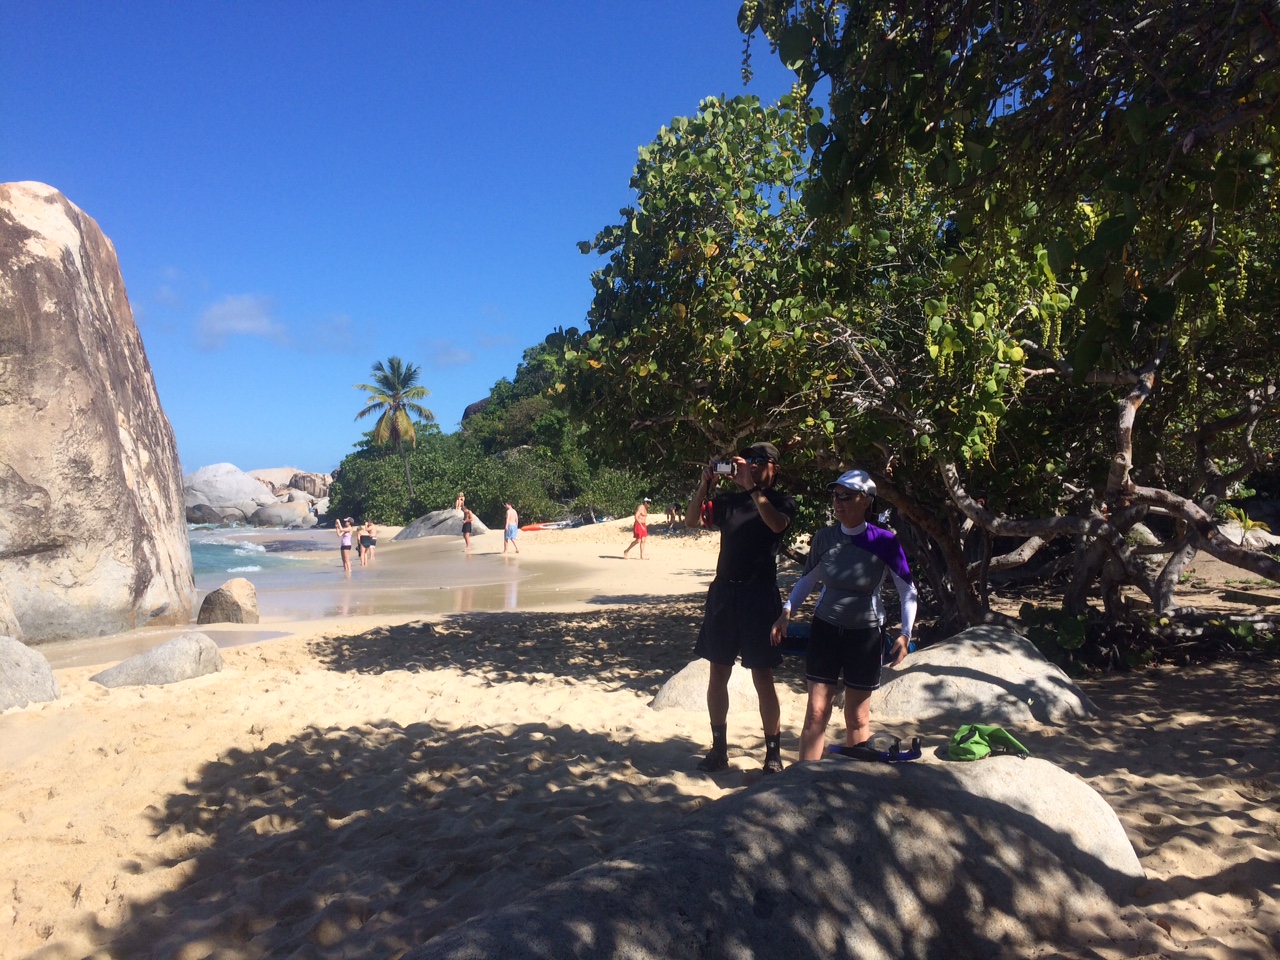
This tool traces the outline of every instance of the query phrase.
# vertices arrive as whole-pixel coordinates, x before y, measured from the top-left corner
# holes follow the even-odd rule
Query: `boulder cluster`
[[[183,486],[186,521],[193,524],[248,523],[256,526],[304,529],[316,526],[319,517],[327,512],[331,476],[283,468],[246,473],[228,462],[203,467],[184,477]]]

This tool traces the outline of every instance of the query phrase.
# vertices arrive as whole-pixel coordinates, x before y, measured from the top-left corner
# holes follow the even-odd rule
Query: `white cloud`
[[[196,333],[197,342],[200,348],[206,350],[220,349],[229,336],[260,337],[286,346],[289,342],[287,329],[271,317],[272,303],[269,298],[247,294],[229,295],[204,309],[199,318]]]
[[[310,324],[294,337],[296,347],[304,352],[338,353],[342,354],[354,352],[371,339],[374,331],[372,325],[366,323],[358,326],[348,314],[336,314],[330,317]]]
[[[473,362],[475,358],[474,353],[451,340],[438,339],[427,342],[429,352],[428,363],[433,366],[439,368],[464,366]]]
[[[154,302],[165,308],[172,310],[182,309],[183,303],[182,296],[174,286],[167,284],[162,284],[156,291],[153,298]]]

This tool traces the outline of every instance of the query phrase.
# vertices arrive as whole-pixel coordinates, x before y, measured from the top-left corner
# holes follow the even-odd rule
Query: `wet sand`
[[[563,604],[522,609],[349,616],[263,625],[289,636],[225,649],[223,672],[172,686],[107,690],[88,681],[91,666],[60,667],[61,700],[0,714],[0,954],[7,958],[134,958],[393,957],[462,921],[557,879],[758,780],[762,745],[755,715],[730,713],[731,770],[712,779],[693,769],[706,743],[706,717],[700,710],[651,711],[647,704],[660,683],[688,661],[717,547],[714,536],[654,537],[648,561],[620,560],[630,533],[617,528],[530,534],[521,543],[520,570],[561,563],[587,570]],[[1126,934],[1089,948],[1064,942],[1055,956],[1272,958],[1280,941],[1280,728],[1280,678],[1272,663],[1151,671],[1087,684],[1104,716],[1066,728],[1019,729],[1033,750],[1089,781],[1116,810],[1148,874],[1121,915]],[[785,758],[793,761],[804,702],[802,678],[794,665],[780,672]]]

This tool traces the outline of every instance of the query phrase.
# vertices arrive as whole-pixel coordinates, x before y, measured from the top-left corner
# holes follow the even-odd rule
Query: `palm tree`
[[[397,355],[387,359],[385,367],[382,361],[375,362],[372,369],[373,384],[358,384],[354,386],[370,394],[365,407],[355,416],[357,420],[374,413],[380,414],[372,434],[374,442],[381,445],[394,442],[397,452],[403,460],[410,497],[414,496],[407,453],[402,446],[406,439],[416,447],[416,435],[412,417],[425,421],[434,421],[434,414],[416,401],[430,395],[426,388],[417,384],[421,369],[411,363],[406,364]]]

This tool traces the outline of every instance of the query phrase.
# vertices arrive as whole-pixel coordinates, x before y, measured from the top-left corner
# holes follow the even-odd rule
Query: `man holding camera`
[[[714,745],[697,768],[712,773],[728,768],[727,745],[728,682],[737,657],[750,672],[758,695],[766,745],[763,773],[770,774],[783,770],[780,751],[780,708],[771,672],[781,661],[781,652],[770,640],[770,628],[783,608],[776,584],[776,559],[784,534],[796,512],[794,499],[773,489],[779,473],[779,452],[773,444],[759,441],[729,460],[709,462],[688,504],[685,520],[687,528],[705,526],[721,530],[721,542],[715,578],[710,586],[695,653],[711,663],[707,699]],[[729,477],[738,489],[708,498],[713,481]]]

